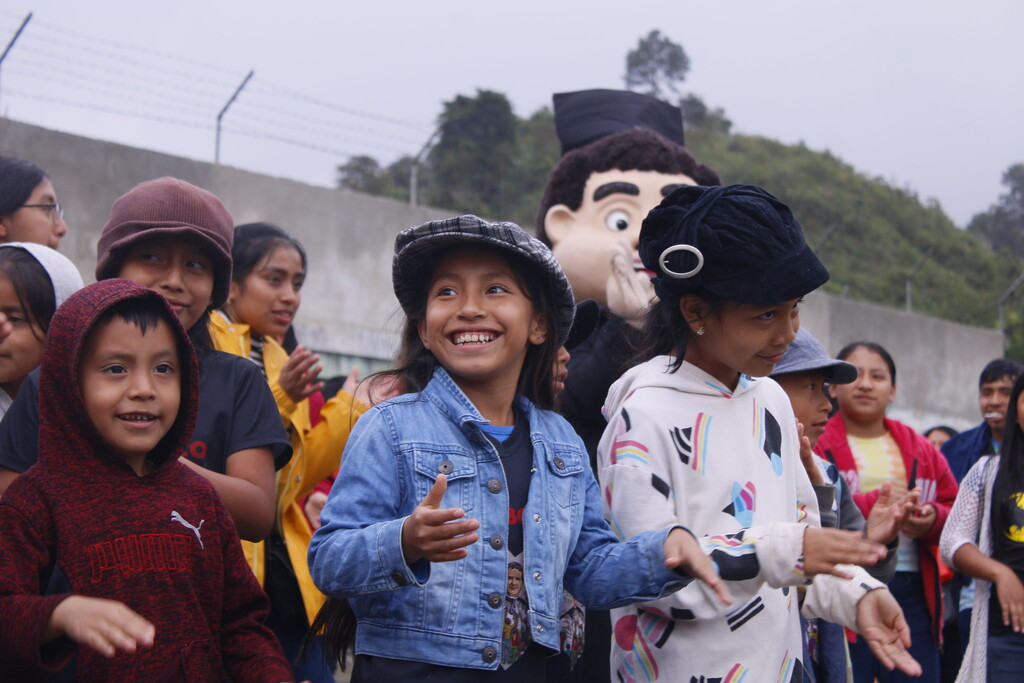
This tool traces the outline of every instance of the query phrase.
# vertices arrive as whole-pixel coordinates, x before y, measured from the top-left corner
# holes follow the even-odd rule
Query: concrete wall
[[[366,360],[391,358],[402,317],[390,283],[392,244],[399,229],[451,214],[444,211],[261,175],[235,169],[70,135],[0,118],[0,154],[31,159],[48,170],[63,205],[70,230],[61,247],[90,281],[95,267],[95,245],[114,199],[139,182],[163,175],[175,176],[211,190],[222,199],[238,223],[261,220],[277,223],[297,237],[309,255],[309,274],[296,327],[301,342],[326,354],[326,374],[346,373],[352,361],[358,360],[364,372],[373,363]],[[849,341],[868,339],[884,344],[894,356],[898,370],[898,397],[890,413],[920,430],[941,422],[962,428],[978,422],[976,379],[985,362],[1003,354],[999,333],[817,293],[807,298],[802,315],[803,323],[832,354]]]

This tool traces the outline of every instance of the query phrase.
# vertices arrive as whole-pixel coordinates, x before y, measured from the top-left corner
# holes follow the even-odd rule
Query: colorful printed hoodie
[[[211,485],[177,461],[189,440],[196,419],[198,374],[196,359],[173,311],[159,295],[129,281],[114,279],[96,283],[71,296],[53,317],[44,350],[40,388],[40,449],[38,463],[17,479],[0,501],[0,666],[4,680],[33,680],[40,671],[62,667],[76,650],[75,680],[128,681],[190,680],[285,681],[292,675],[273,634],[260,623],[267,613],[267,601],[246,564],[232,520]],[[82,400],[77,374],[84,343],[97,318],[117,302],[134,297],[155,299],[168,310],[183,357],[181,406],[172,428],[149,455],[153,470],[141,477],[111,451],[91,423]],[[59,566],[76,595],[121,601],[156,626],[153,647],[109,659],[64,637],[40,647],[43,631],[55,607],[69,595],[40,595],[51,567]]]
[[[818,525],[817,499],[800,461],[795,420],[788,397],[773,380],[742,377],[734,392],[695,366],[684,362],[677,372],[669,372],[670,357],[660,356],[628,371],[611,388],[604,408],[609,421],[598,450],[606,517],[620,537],[627,538],[639,532],[681,524],[719,549],[711,553],[735,598],[733,606],[722,606],[706,586],[697,582],[659,600],[612,610],[613,638],[611,666],[612,679],[626,682],[659,680],[804,681],[803,648],[799,616],[820,617],[854,628],[857,602],[867,591],[883,586],[860,568],[847,567],[857,577],[853,582],[822,575],[810,582],[803,571],[803,533],[808,524]],[[801,611],[795,586],[809,585]]]

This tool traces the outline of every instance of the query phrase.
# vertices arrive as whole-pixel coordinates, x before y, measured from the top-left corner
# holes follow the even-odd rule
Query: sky
[[[692,66],[683,89],[726,111],[737,133],[756,134],[833,153],[859,171],[938,203],[961,228],[1000,197],[1002,172],[1024,159],[1024,4],[1015,0],[862,0],[854,4],[801,0],[697,2],[691,0],[565,1],[407,0],[356,2],[177,0],[173,3],[52,0],[6,0],[0,10],[0,45],[6,45],[27,13],[34,16],[0,68],[0,114],[26,123],[213,162],[216,116],[251,69],[255,74],[224,115],[219,158],[223,164],[320,185],[334,185],[336,167],[354,154],[369,154],[387,163],[404,154],[416,155],[431,136],[445,101],[483,89],[506,93],[520,117],[550,103],[552,93],[593,88],[622,88],[626,53],[654,28],[684,47]]]

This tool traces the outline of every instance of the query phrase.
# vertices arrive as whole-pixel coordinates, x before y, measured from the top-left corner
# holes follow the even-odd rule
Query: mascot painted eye
[[[617,210],[608,214],[605,219],[605,224],[608,229],[614,232],[617,231],[625,231],[630,227],[629,216],[625,211]]]

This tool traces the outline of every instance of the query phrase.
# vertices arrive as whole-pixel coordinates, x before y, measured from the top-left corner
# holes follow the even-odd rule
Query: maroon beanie
[[[96,278],[100,280],[118,277],[122,259],[126,249],[139,240],[165,236],[191,236],[200,242],[214,262],[215,268],[211,307],[218,307],[226,301],[229,293],[232,269],[233,219],[220,200],[212,193],[176,178],[164,177],[140,183],[115,201],[98,243]]]

